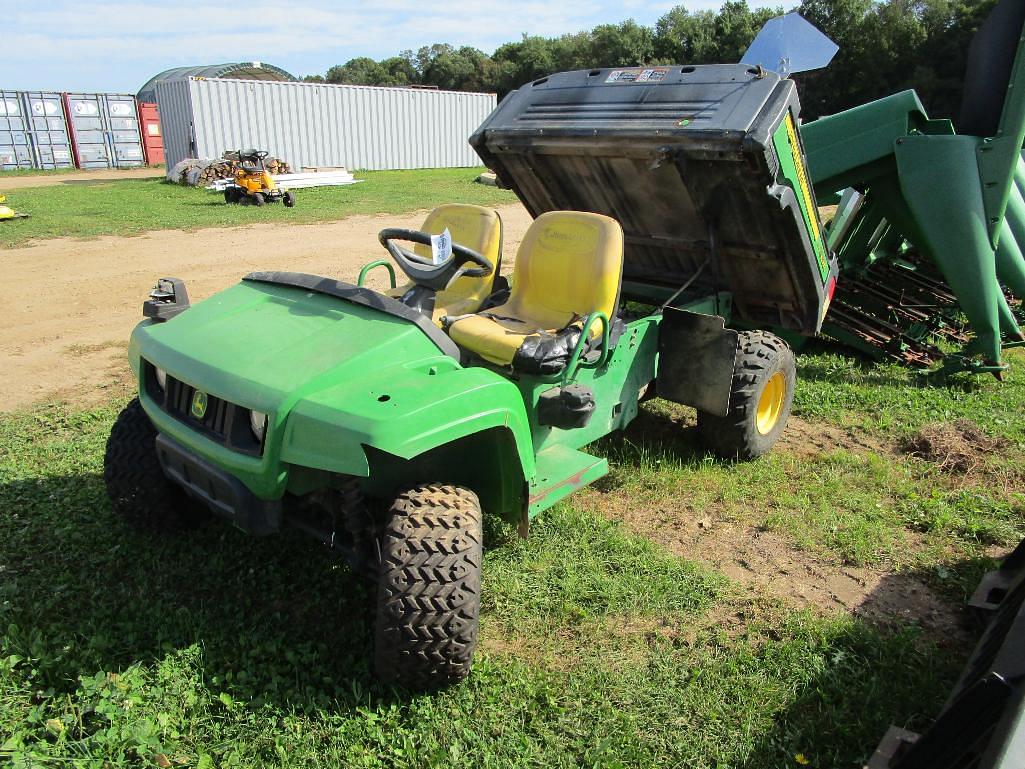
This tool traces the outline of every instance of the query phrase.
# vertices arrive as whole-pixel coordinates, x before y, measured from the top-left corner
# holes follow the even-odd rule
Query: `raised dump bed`
[[[626,236],[623,292],[625,298],[664,301],[685,285],[681,299],[730,293],[733,319],[757,327],[778,327],[814,334],[820,327],[838,268],[824,240],[797,127],[800,107],[794,83],[762,68],[740,64],[585,70],[561,73],[532,82],[509,95],[469,140],[471,144],[504,185],[514,190],[532,215],[567,209],[603,213],[620,221]]]

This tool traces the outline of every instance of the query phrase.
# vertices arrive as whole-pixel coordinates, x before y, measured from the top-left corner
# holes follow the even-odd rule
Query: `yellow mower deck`
[[[4,196],[0,195],[0,221],[21,218],[28,218],[29,214],[19,213],[3,203],[7,200]]]

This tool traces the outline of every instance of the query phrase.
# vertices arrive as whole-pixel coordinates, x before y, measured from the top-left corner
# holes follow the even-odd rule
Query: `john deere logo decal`
[[[191,405],[191,415],[197,419],[203,419],[207,410],[208,398],[206,393],[197,390],[193,397]]]

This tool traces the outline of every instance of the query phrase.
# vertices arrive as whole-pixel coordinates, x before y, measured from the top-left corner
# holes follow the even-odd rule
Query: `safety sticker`
[[[634,82],[639,83],[656,82],[664,80],[668,73],[668,68],[632,68],[628,69],[613,70],[606,78],[605,83],[629,83]]]
[[[452,239],[449,230],[446,228],[440,235],[431,235],[432,262],[436,265],[446,262],[452,255]]]

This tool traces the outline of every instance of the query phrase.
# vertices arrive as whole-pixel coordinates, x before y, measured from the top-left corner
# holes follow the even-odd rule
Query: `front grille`
[[[196,388],[168,375],[166,379],[167,396],[165,401],[167,410],[180,419],[184,418],[194,422],[201,426],[205,431],[214,435],[222,442],[227,441],[228,433],[226,429],[229,413],[234,411],[235,405],[211,395],[207,395],[204,416],[197,419],[191,412],[192,406],[196,393]]]
[[[206,403],[201,416],[197,416],[193,409],[197,388],[168,374],[165,380],[165,387],[161,388],[153,365],[145,361],[144,370],[144,386],[148,395],[169,415],[215,442],[235,451],[254,456],[262,456],[263,444],[253,435],[250,425],[250,409],[235,404],[204,392]]]

